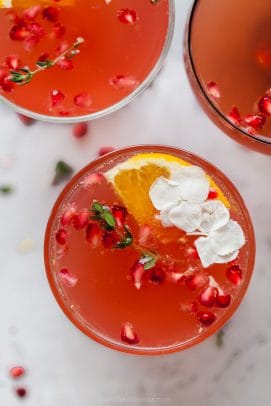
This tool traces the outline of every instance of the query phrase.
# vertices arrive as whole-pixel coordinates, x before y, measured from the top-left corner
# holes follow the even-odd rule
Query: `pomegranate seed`
[[[266,119],[264,116],[260,115],[248,115],[243,119],[246,124],[251,127],[255,130],[259,130],[263,128],[265,124]]]
[[[84,212],[74,214],[73,219],[72,217],[72,222],[73,226],[76,230],[80,230],[87,226],[89,222],[89,213],[86,211],[82,211]]]
[[[261,113],[267,116],[270,116],[271,114],[271,97],[269,96],[264,96],[260,99],[259,104],[259,109]]]
[[[112,208],[112,213],[116,221],[118,227],[120,227],[124,226],[125,221],[128,214],[127,210],[125,207],[121,206],[114,205]]]
[[[136,261],[134,265],[132,266],[131,271],[132,277],[133,275],[133,281],[134,279],[136,289],[138,289],[138,291],[141,287],[141,283],[142,277],[145,272],[145,270],[144,265],[137,261]]]
[[[39,38],[42,38],[45,34],[45,32],[43,28],[39,23],[34,22],[27,24],[27,27],[31,34],[35,35]]]
[[[79,94],[78,93],[75,97],[74,95],[74,104],[79,107],[84,108],[88,108],[90,107],[92,103],[92,99],[88,92],[84,92]]]
[[[70,225],[71,222],[76,211],[76,209],[74,205],[69,205],[69,207],[67,207],[63,213],[60,220],[61,224],[64,226]]]
[[[240,125],[241,121],[241,116],[237,108],[234,106],[230,112],[229,114],[229,118],[233,124],[237,126]]]
[[[86,229],[86,240],[91,244],[92,248],[96,248],[99,244],[101,239],[101,230],[97,223],[89,223]]]
[[[213,307],[215,303],[218,292],[217,288],[215,288],[210,286],[205,289],[205,290],[201,292],[198,299],[201,305],[208,307]]]
[[[24,375],[25,373],[25,369],[21,366],[14,366],[16,367],[12,367],[9,371],[10,376],[15,379],[20,377]]]
[[[83,123],[78,123],[73,126],[73,136],[76,138],[81,138],[85,136],[88,132],[88,124],[85,122],[81,122]]]
[[[15,84],[9,80],[9,74],[5,72],[2,71],[0,67],[0,89],[1,87],[3,91],[11,93],[9,92],[12,92],[14,90]]]
[[[195,247],[189,247],[186,249],[185,256],[188,258],[193,259],[191,260],[199,259],[199,256],[197,251]]]
[[[140,227],[139,231],[138,240],[139,244],[143,246],[146,246],[151,235],[151,230],[150,226],[146,225],[145,225],[141,227]]]
[[[166,278],[166,274],[164,270],[157,266],[156,266],[150,270],[150,281],[156,285],[158,285],[164,282]]]
[[[192,290],[200,289],[201,288],[208,283],[209,280],[207,274],[204,272],[198,271],[191,275],[185,278],[185,283],[188,288]]]
[[[137,335],[134,331],[134,329],[131,323],[125,322],[127,323],[124,323],[121,329],[121,340],[129,344],[137,344],[139,341],[139,339]]]
[[[26,51],[31,52],[35,46],[39,43],[40,39],[38,35],[34,34],[32,34],[28,36],[27,37],[24,41],[24,47]]]
[[[65,57],[61,59],[57,62],[57,66],[62,69],[65,70],[72,70],[74,67],[73,61]]]
[[[36,120],[28,116],[26,116],[20,113],[17,113],[17,115],[22,123],[26,126],[29,126],[33,124]]]
[[[57,21],[59,17],[59,9],[55,7],[51,6],[48,6],[43,9],[42,14],[43,18],[51,22],[57,22]]]
[[[184,274],[179,272],[173,272],[175,271],[168,273],[168,280],[175,283],[178,283],[182,281]]]
[[[122,89],[131,89],[131,90],[137,87],[139,83],[137,79],[133,76],[117,75],[109,81],[110,85],[114,86],[115,88],[119,90]]]
[[[100,173],[93,173],[86,176],[82,183],[82,186],[86,188],[90,187],[94,185],[100,184],[104,178],[104,176]]]
[[[27,395],[27,391],[26,389],[22,387],[19,387],[15,389],[15,391],[18,397],[23,398]]]
[[[69,44],[68,41],[64,40],[66,41],[62,41],[58,47],[56,49],[56,53],[57,55],[61,55],[63,53],[69,48]]]
[[[60,38],[64,36],[66,32],[66,30],[65,26],[59,23],[57,23],[53,26],[52,30],[51,35],[50,33],[51,38]]]
[[[218,193],[215,189],[211,189],[208,194],[208,199],[210,200],[217,199],[218,195]]]
[[[62,282],[69,287],[73,287],[77,284],[78,280],[67,268],[62,268],[59,272],[59,276]]]
[[[61,245],[65,245],[67,240],[67,234],[66,230],[62,229],[59,229],[56,234],[55,237],[57,242]]]
[[[220,90],[218,84],[215,82],[209,82],[207,85],[209,95],[216,99],[219,99],[221,96]]]
[[[216,297],[216,305],[221,308],[225,308],[229,306],[231,302],[231,295],[222,293],[219,293]]]
[[[51,103],[54,108],[56,106],[62,104],[65,98],[65,96],[60,90],[56,89],[54,89],[51,93]]]
[[[9,32],[10,39],[17,41],[24,41],[29,35],[29,31],[27,28],[25,23],[23,22],[13,25]]]
[[[137,18],[136,12],[133,10],[132,10],[125,8],[126,9],[122,9],[117,12],[118,19],[123,23],[126,24],[132,24],[136,22]]]
[[[120,240],[119,237],[118,233],[115,231],[107,231],[103,236],[103,243],[104,247],[110,249],[110,248],[114,248],[119,241]]]
[[[237,286],[241,283],[242,277],[242,272],[241,268],[237,265],[233,265],[229,267],[226,272],[226,275],[229,281],[233,283],[233,284]]]
[[[197,318],[201,324],[202,324],[207,327],[211,325],[216,319],[216,318],[215,314],[209,311],[199,311],[197,314]]]
[[[33,20],[37,17],[41,10],[41,6],[40,5],[36,5],[26,9],[23,13],[23,18],[26,20]]]
[[[6,57],[5,61],[5,65],[6,65],[8,69],[13,70],[17,70],[21,64],[19,58],[15,55],[10,55]]]
[[[98,152],[98,156],[102,156],[114,151],[115,151],[115,148],[110,146],[103,146],[105,147],[101,147]]]

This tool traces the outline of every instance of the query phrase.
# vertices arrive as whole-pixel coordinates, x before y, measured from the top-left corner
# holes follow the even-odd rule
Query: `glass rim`
[[[192,36],[192,27],[194,16],[199,0],[194,0],[189,12],[187,27],[186,31],[185,40],[187,47],[189,60],[191,69],[192,69],[192,73],[200,90],[201,94],[206,102],[219,117],[224,122],[232,128],[236,130],[251,140],[262,144],[269,147],[271,146],[271,137],[270,141],[266,139],[267,137],[263,135],[256,135],[250,134],[245,131],[233,123],[228,119],[226,115],[220,111],[220,110],[214,103],[208,95],[203,86],[199,78],[193,57],[192,44],[191,38]]]
[[[108,115],[122,108],[128,104],[138,96],[149,86],[159,73],[168,54],[172,41],[175,24],[175,0],[168,0],[169,5],[168,22],[168,27],[165,42],[157,61],[148,75],[140,85],[132,92],[127,96],[116,103],[106,108],[99,111],[84,115],[68,117],[63,117],[53,116],[37,113],[19,106],[9,100],[4,96],[0,94],[0,100],[16,112],[40,121],[54,123],[61,123],[65,124],[82,122],[94,120]]]
[[[88,337],[101,344],[112,349],[131,354],[152,356],[173,353],[192,347],[213,335],[231,319],[240,305],[247,291],[254,270],[256,246],[253,224],[248,210],[242,197],[237,189],[228,177],[219,169],[208,161],[198,155],[177,147],[155,144],[148,144],[144,145],[135,145],[118,149],[103,156],[95,159],[76,173],[59,194],[51,210],[46,227],[44,239],[44,264],[48,282],[53,296],[63,312],[73,325]],[[55,283],[50,263],[50,247],[51,231],[58,209],[62,203],[66,195],[85,173],[91,170],[97,165],[101,165],[112,159],[120,154],[127,154],[133,152],[160,152],[174,154],[185,159],[196,160],[196,163],[204,168],[208,167],[208,172],[216,174],[218,178],[231,192],[236,202],[242,210],[242,214],[247,228],[248,244],[250,244],[246,268],[247,274],[240,289],[233,303],[228,310],[217,322],[212,325],[202,334],[183,342],[161,347],[144,347],[128,346],[104,336],[100,333],[88,327],[75,315],[71,311],[61,296]]]

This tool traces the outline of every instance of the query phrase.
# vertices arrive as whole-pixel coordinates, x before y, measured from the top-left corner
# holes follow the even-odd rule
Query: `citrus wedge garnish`
[[[14,7],[27,8],[32,6],[41,5],[45,5],[43,6],[50,5],[56,5],[57,3],[56,1],[52,0],[37,0],[39,1],[31,0],[0,0],[0,8],[9,8]],[[74,4],[74,0],[62,0],[59,4],[61,7],[66,6],[70,6]]]
[[[149,192],[151,186],[157,178],[161,177],[170,178],[173,173],[184,166],[192,166],[189,163],[175,156],[161,153],[140,153],[130,158],[126,161],[117,165],[112,169],[105,173],[106,179],[113,185],[114,189],[120,197],[128,210],[135,218],[140,225],[150,221],[154,216],[156,212],[150,199]],[[214,182],[211,177],[207,176],[210,183],[210,188],[217,192],[217,199],[223,202],[226,207],[230,207],[229,202],[218,186]]]

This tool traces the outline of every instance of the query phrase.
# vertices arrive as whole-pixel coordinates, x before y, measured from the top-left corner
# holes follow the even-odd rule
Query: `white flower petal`
[[[203,217],[202,222],[199,229],[204,233],[209,232],[212,230],[216,230],[226,225],[230,219],[230,215],[229,211],[223,203],[219,201],[216,200],[212,201],[207,201],[201,205]]]
[[[205,173],[203,169],[197,166],[182,166],[184,167],[175,170],[172,174],[171,179],[179,183],[185,178],[205,178]]]
[[[228,255],[222,256],[223,255],[218,255],[218,257],[216,261],[216,263],[229,263],[231,261],[235,260],[237,257],[239,253],[239,250],[238,250]]]
[[[203,203],[207,198],[209,191],[209,182],[207,178],[205,177],[202,177],[198,178],[186,178],[184,182],[182,184],[182,193],[181,195],[183,200],[195,203]]]
[[[171,210],[177,206],[177,204],[175,203],[169,203],[160,213],[160,214],[156,216],[157,219],[161,221],[163,227],[170,227],[174,225],[169,218],[169,214]]]
[[[192,203],[187,202],[183,202],[175,208],[170,211],[169,216],[169,220],[178,228],[187,232],[192,232],[196,230],[200,225],[202,218],[202,211],[200,205]]]
[[[218,256],[213,250],[211,244],[210,238],[206,237],[200,237],[195,241],[195,245],[199,256],[203,267],[206,268],[213,264],[217,262]]]
[[[158,210],[163,210],[170,203],[175,202],[177,203],[181,195],[180,187],[178,184],[163,177],[159,177],[151,186],[149,192],[149,196],[154,206]]]
[[[240,225],[235,221],[230,220],[225,226],[217,230],[211,231],[210,235],[211,243],[213,249],[216,254],[224,256],[231,254],[236,251],[240,249],[245,243],[245,238],[244,233]]]

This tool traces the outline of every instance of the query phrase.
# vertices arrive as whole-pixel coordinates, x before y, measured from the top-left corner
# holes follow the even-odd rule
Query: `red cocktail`
[[[136,354],[155,354],[171,352],[187,348],[205,339],[219,329],[231,317],[243,298],[253,270],[255,253],[254,236],[249,215],[237,190],[219,170],[203,160],[187,152],[173,148],[158,146],[139,146],[116,151],[96,160],[75,176],[62,192],[53,209],[47,228],[45,242],[45,260],[47,275],[53,292],[60,306],[72,322],[88,336],[103,344],[115,349]]]

